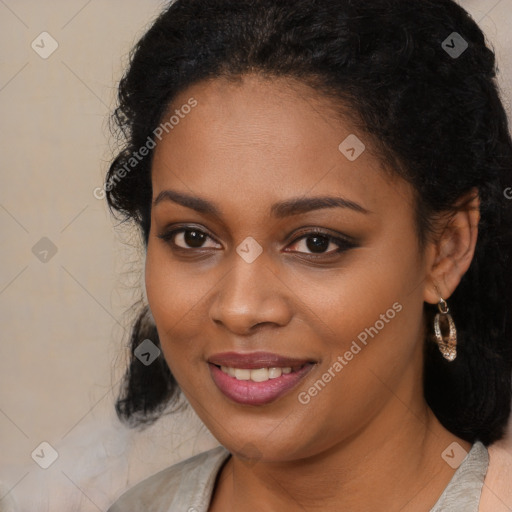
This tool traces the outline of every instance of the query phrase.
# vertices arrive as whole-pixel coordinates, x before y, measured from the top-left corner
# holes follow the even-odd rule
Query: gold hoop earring
[[[457,353],[456,347],[457,345],[457,337],[456,328],[452,317],[449,313],[449,309],[446,301],[441,297],[438,306],[439,311],[436,315],[434,321],[434,333],[438,347],[444,358],[449,361],[455,360]],[[441,319],[448,323],[449,332],[447,338],[445,339],[441,330]]]

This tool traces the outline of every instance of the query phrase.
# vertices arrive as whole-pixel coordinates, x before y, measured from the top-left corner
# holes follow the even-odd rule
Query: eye
[[[202,245],[208,240],[213,240],[210,236],[203,231],[199,229],[191,227],[180,228],[169,231],[157,236],[159,238],[169,243],[179,249],[187,250],[192,249],[202,249],[211,247]]]
[[[353,241],[343,238],[334,236],[318,230],[314,231],[311,231],[296,239],[292,244],[298,246],[300,249],[289,251],[290,252],[299,252],[314,257],[327,257],[341,253],[356,246]],[[306,252],[300,248],[304,249],[311,252]],[[330,248],[335,248],[332,250],[327,250]]]
[[[295,245],[299,249],[286,249],[286,252],[295,252],[306,255],[309,259],[324,258],[337,255],[356,246],[355,242],[347,238],[334,236],[319,230],[314,230],[303,234],[292,242],[291,247]],[[195,249],[206,249],[217,248],[217,242],[209,235],[202,230],[192,226],[176,228],[156,236],[172,246],[177,251],[191,252]],[[210,239],[210,245],[203,245]]]

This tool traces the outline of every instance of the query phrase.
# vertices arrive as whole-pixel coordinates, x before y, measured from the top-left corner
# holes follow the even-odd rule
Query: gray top
[[[109,508],[107,512],[207,512],[218,472],[230,454],[226,448],[220,446],[199,454],[163,470],[138,484],[126,492]],[[482,443],[477,441],[463,460],[439,499],[430,512],[478,512],[480,497],[489,461],[488,451]]]

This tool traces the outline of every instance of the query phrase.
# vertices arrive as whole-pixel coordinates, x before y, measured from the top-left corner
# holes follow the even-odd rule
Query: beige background
[[[129,306],[139,297],[143,257],[137,249],[137,238],[125,230],[115,230],[104,202],[95,198],[92,191],[100,185],[115,146],[108,132],[107,117],[114,104],[115,90],[129,50],[164,4],[153,0],[55,0],[43,2],[32,0],[0,0],[0,41],[3,50],[0,63],[1,157],[0,228],[2,232],[0,278],[1,355],[0,360],[0,511],[104,511],[123,490],[163,467],[217,444],[191,411],[172,418],[164,418],[144,433],[131,432],[119,425],[113,413],[114,389],[122,372],[126,354],[121,347],[130,318]],[[486,32],[497,53],[501,71],[500,81],[508,111],[512,94],[512,0],[473,0],[463,3]],[[492,471],[487,493],[494,502],[492,511],[512,510],[512,500],[494,479]],[[30,455],[45,440],[58,452],[58,459],[47,469],[39,468]],[[59,43],[56,51],[44,60],[30,45],[45,30]],[[44,236],[51,240],[58,252],[42,263],[31,250]],[[507,456],[507,451],[496,452],[494,459]],[[42,53],[50,48],[50,39],[46,40]],[[508,444],[510,466],[512,445]]]

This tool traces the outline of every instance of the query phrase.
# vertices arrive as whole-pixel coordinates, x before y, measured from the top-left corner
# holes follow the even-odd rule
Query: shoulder
[[[459,512],[463,510],[466,512],[478,512],[482,489],[487,471],[489,462],[489,456],[488,451],[485,445],[479,441],[476,441],[469,452],[460,464],[458,468],[436,504],[429,512]]]
[[[485,485],[482,492],[482,497],[481,508],[482,512],[504,512],[512,510],[512,430],[509,438],[497,442],[489,446],[489,453],[490,457],[489,470],[485,480]]]
[[[203,452],[167,468],[142,481],[127,491],[109,508],[107,512],[139,512],[143,510],[147,512],[166,512],[172,510],[184,510],[193,509],[196,503],[209,500],[217,474],[224,461],[231,455],[222,445],[213,449]]]

